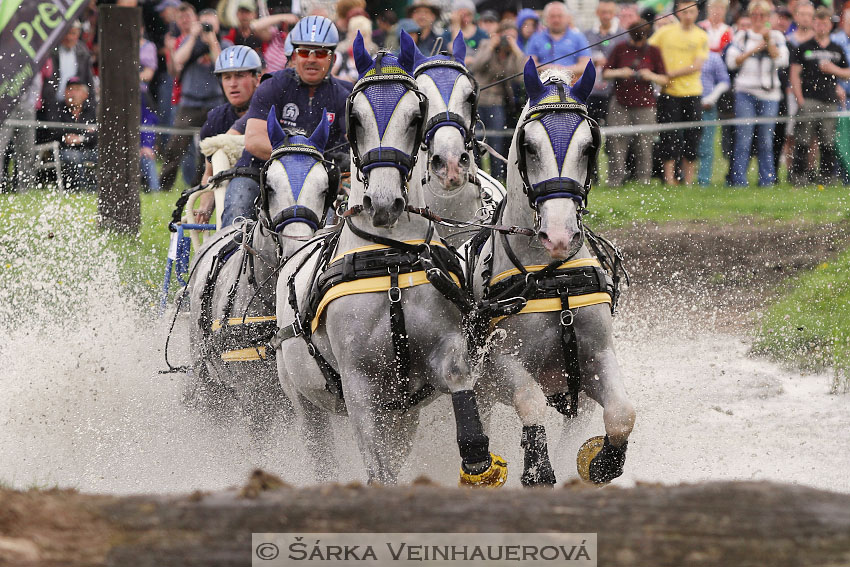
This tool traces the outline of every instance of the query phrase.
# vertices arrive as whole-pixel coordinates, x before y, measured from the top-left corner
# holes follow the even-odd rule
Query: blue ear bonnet
[[[435,66],[426,69],[416,75],[423,74],[428,76],[433,80],[439,91],[444,103],[448,106],[452,91],[459,77],[465,74],[455,67],[443,66]],[[448,56],[442,55],[436,55],[421,60],[417,59],[417,67],[425,63],[442,61],[455,63],[454,59]]]
[[[365,87],[363,93],[370,104],[376,119],[379,135],[382,139],[389,122],[402,97],[410,90],[399,82],[385,82]],[[380,69],[376,68],[375,61],[365,72],[360,74],[360,79],[373,76],[386,74],[411,76],[401,65],[395,55],[387,53],[380,60]]]
[[[294,199],[297,201],[307,177],[311,170],[317,165],[322,165],[315,156],[308,153],[286,153],[277,160],[283,165],[285,172],[289,180]],[[306,146],[321,153],[322,149],[313,144],[307,137],[300,135],[294,135],[289,138],[287,147],[296,146]]]
[[[550,139],[559,172],[562,170],[571,141],[578,127],[585,118],[580,114],[572,112],[546,112],[538,120],[544,127]],[[585,104],[572,96],[570,86],[562,82],[551,82],[547,81],[544,85],[544,91],[535,99],[530,99],[530,107],[539,105],[552,104],[563,102]],[[553,137],[552,132],[556,132],[558,134]],[[528,117],[533,117],[535,113]],[[564,133],[568,133],[565,137]]]

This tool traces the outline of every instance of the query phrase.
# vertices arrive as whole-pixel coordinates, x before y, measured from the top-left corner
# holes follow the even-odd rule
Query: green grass
[[[754,351],[806,369],[823,370],[831,366],[834,370],[833,392],[850,392],[850,308],[850,251],[844,251],[838,258],[820,265],[813,271],[797,275],[792,281],[791,291],[768,310],[757,335]]]

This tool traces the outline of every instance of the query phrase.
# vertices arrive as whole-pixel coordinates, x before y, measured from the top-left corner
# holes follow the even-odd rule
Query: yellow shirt
[[[696,59],[707,60],[709,53],[707,32],[694,24],[689,30],[683,30],[681,24],[677,22],[663,26],[650,37],[648,43],[660,49],[665,68],[669,72],[673,72],[693,64]],[[691,73],[674,78],[661,91],[671,97],[702,96],[701,71],[698,69]]]

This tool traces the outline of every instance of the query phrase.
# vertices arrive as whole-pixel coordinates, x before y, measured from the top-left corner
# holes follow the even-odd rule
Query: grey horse
[[[329,172],[322,154],[329,132],[328,117],[324,117],[310,137],[298,135],[287,136],[274,118],[268,121],[269,136],[274,150],[263,171],[258,222],[240,219],[232,225],[221,229],[197,252],[188,287],[190,303],[190,342],[194,374],[185,394],[185,401],[190,405],[221,411],[234,393],[253,433],[261,435],[277,415],[287,418],[292,414],[292,404],[280,387],[276,367],[264,345],[277,328],[275,320],[275,279],[280,262],[292,253],[317,230],[329,198]]]
[[[349,415],[370,482],[396,483],[401,467],[410,451],[421,405],[432,400],[436,391],[451,393],[457,428],[462,484],[501,486],[507,477],[507,464],[489,451],[489,442],[481,426],[473,388],[476,378],[470,363],[459,310],[428,281],[439,276],[456,286],[462,274],[459,265],[444,271],[434,266],[450,256],[425,218],[409,211],[425,204],[418,179],[410,180],[427,117],[427,102],[412,77],[415,47],[409,35],[402,33],[400,55],[381,52],[374,60],[365,50],[359,33],[352,50],[361,77],[350,96],[346,115],[354,169],[349,205],[340,230],[288,260],[278,282],[278,319],[281,329],[277,359],[282,386],[291,397],[301,396],[320,409]],[[319,452],[332,453],[327,431],[307,435]]]
[[[595,70],[591,62],[578,82],[570,89],[568,77],[553,71],[543,84],[531,59],[523,72],[529,98],[510,146],[506,200],[496,220],[501,226],[534,227],[514,234],[494,230],[481,251],[475,270],[474,289],[481,305],[491,307],[492,325],[504,339],[490,344],[488,375],[502,378],[499,390],[502,402],[514,406],[522,422],[526,463],[522,479],[525,485],[555,484],[542,422],[547,402],[566,415],[574,415],[579,388],[602,406],[606,437],[595,439],[584,459],[583,477],[602,485],[622,474],[628,437],[634,425],[635,411],[626,394],[614,348],[611,304],[615,293],[598,260],[587,248],[581,217],[591,179],[589,168],[599,147],[598,128],[587,115],[584,102],[594,83]],[[570,387],[569,373],[581,375]]]

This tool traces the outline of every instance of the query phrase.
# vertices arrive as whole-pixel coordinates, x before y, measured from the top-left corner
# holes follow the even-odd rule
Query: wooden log
[[[828,566],[850,565],[850,495],[782,484],[725,482],[675,486],[641,485],[626,489],[572,485],[554,489],[462,490],[425,484],[394,488],[332,485],[300,489],[253,480],[248,489],[184,496],[156,496],[110,497],[51,492],[38,494],[0,492],[0,564],[28,565],[25,557],[41,557],[31,565],[59,564],[71,567],[86,565],[127,566],[230,566],[250,564],[252,532],[565,532],[598,534],[598,565],[603,566],[632,566],[677,567],[730,565],[734,567]],[[4,537],[8,535],[7,549],[17,549],[15,558],[4,550]],[[4,522],[13,516],[13,531]]]
[[[101,97],[98,109],[98,183],[99,189],[98,210],[101,226],[128,233],[137,233],[141,224],[139,191],[140,183],[140,128],[139,52],[141,9],[134,7],[104,5],[99,7],[98,25],[100,42],[99,61],[101,84]]]

